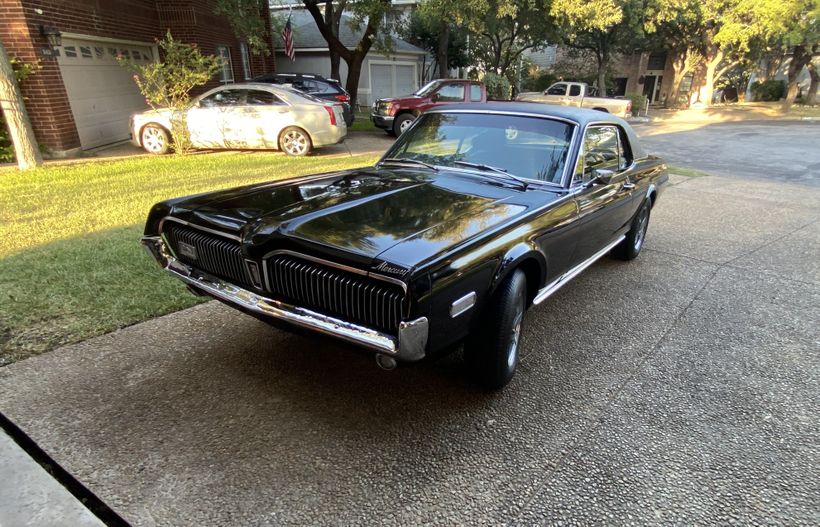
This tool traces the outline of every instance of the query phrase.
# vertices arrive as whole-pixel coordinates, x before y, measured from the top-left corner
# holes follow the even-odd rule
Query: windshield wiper
[[[386,163],[398,163],[413,164],[423,166],[430,169],[434,171],[439,171],[438,167],[429,163],[420,160],[409,158],[386,158],[381,160],[378,164],[379,165]]]
[[[520,184],[524,190],[527,190],[529,183],[518,177],[509,173],[506,169],[501,168],[479,163],[474,163],[463,161],[454,161],[454,164],[474,168],[485,171],[493,172],[501,175]]]

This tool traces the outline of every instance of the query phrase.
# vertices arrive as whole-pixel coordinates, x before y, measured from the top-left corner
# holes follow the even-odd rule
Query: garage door
[[[123,140],[129,138],[128,121],[131,114],[146,109],[146,104],[132,79],[133,73],[118,63],[116,57],[121,56],[137,63],[146,63],[154,60],[151,47],[134,45],[63,38],[62,46],[58,51],[57,59],[79,136],[82,148],[87,149]]]
[[[392,97],[410,94],[418,88],[415,65],[411,63],[374,63],[370,64],[371,97],[375,100],[387,97]]]

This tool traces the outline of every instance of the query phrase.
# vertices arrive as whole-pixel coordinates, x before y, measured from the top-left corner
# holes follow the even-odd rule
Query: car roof
[[[536,102],[501,101],[494,102],[445,105],[431,109],[429,112],[466,111],[471,111],[493,113],[503,113],[508,112],[532,114],[538,116],[553,117],[575,122],[582,126],[592,123],[610,123],[622,126],[627,125],[626,121],[612,114],[596,110],[547,104]]]

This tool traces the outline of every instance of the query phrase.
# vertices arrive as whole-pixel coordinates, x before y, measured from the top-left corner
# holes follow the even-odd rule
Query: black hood
[[[385,262],[409,269],[469,239],[482,231],[525,212],[529,207],[521,191],[478,176],[445,170],[435,172],[424,169],[380,169],[368,168],[298,179],[284,184],[265,184],[198,196],[176,203],[172,215],[201,226],[240,236],[248,256],[259,257],[276,249],[292,249],[369,267]]]

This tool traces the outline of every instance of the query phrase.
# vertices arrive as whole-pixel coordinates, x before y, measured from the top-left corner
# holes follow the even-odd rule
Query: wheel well
[[[533,258],[527,258],[518,264],[517,269],[521,269],[525,274],[527,281],[527,305],[531,304],[539,289],[543,279],[541,266],[537,260]]]
[[[600,111],[605,113],[609,113],[609,112],[606,108],[598,107],[594,107],[593,110]]]
[[[414,111],[410,110],[400,110],[398,114],[395,115],[395,119],[403,115],[409,115],[414,118],[418,116],[416,114]]]
[[[142,135],[145,128],[151,125],[153,125],[164,130],[168,136],[169,140],[171,139],[171,134],[170,130],[162,124],[155,122],[148,122],[143,125],[139,130],[138,139],[140,146],[142,146]]]

